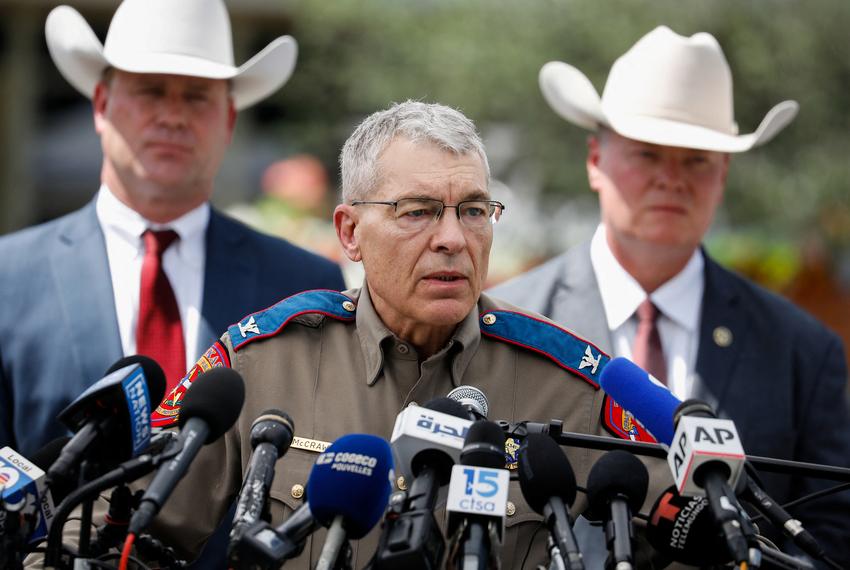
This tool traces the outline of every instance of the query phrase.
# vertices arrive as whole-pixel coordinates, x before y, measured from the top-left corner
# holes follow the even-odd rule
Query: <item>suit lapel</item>
[[[66,225],[58,234],[58,240],[50,257],[51,267],[57,293],[57,301],[67,318],[70,334],[67,340],[71,351],[80,364],[82,376],[93,381],[101,377],[110,364],[120,358],[123,354],[114,303],[114,299],[104,238],[96,217],[94,201],[71,217]]]
[[[196,354],[201,354],[236,320],[245,315],[233,316],[231,307],[249,306],[251,304],[239,300],[256,298],[260,267],[255,261],[253,252],[243,244],[245,237],[237,225],[212,208],[206,238],[206,253],[203,295],[201,317]]]
[[[562,257],[563,262],[559,267],[549,306],[544,314],[550,314],[552,319],[566,326],[584,338],[592,342],[606,353],[611,354],[612,344],[602,301],[590,258],[590,242],[586,242],[571,249]]]
[[[737,386],[732,380],[749,328],[749,322],[745,313],[739,305],[739,297],[725,271],[705,253],[705,282],[696,370],[699,377],[692,397],[704,400],[733,417],[743,417],[736,408],[749,406],[753,403],[746,398],[735,397],[734,393],[744,386]]]

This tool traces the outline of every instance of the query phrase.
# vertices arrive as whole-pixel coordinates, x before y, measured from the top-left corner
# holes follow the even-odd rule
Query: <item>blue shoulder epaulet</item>
[[[481,330],[483,335],[536,352],[552,360],[559,366],[581,377],[595,388],[599,388],[599,378],[602,370],[611,358],[593,344],[554,324],[518,312],[499,310],[482,313],[479,318]]]
[[[291,296],[264,310],[248,315],[239,322],[229,326],[228,331],[234,351],[238,351],[247,344],[256,340],[276,335],[296,316],[307,314],[320,314],[342,321],[353,321],[355,317],[356,305],[350,298],[338,292],[329,290],[311,290]]]

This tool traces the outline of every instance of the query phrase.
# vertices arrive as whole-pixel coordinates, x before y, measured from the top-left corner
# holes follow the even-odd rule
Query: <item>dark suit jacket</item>
[[[733,419],[737,427],[747,454],[850,467],[850,417],[847,400],[847,373],[842,343],[837,336],[792,303],[727,270],[705,255],[705,290],[702,305],[699,347],[696,365],[699,380],[693,396],[711,403],[723,417]],[[610,354],[612,343],[590,258],[590,243],[586,243],[490,291],[492,295],[543,314],[575,330]],[[790,510],[835,556],[850,565],[850,495],[843,493]],[[762,474],[767,493],[783,503],[823,487],[820,481],[780,475]],[[732,334],[732,344],[723,348],[714,341],[714,330],[725,326]]]
[[[103,376],[107,368],[122,356],[122,352],[104,238],[92,202],[80,210],[53,221],[0,238],[0,447],[8,444],[26,456],[67,431],[54,417],[89,385]],[[324,288],[338,290],[345,289],[340,269],[333,263],[281,240],[257,232],[212,209],[206,236],[206,261],[198,353],[213,343],[227,327],[247,314],[265,308],[290,295],[304,290]]]

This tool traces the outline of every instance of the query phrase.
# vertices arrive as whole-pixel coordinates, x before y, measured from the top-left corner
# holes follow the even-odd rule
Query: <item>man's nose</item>
[[[173,93],[169,93],[162,99],[158,113],[158,118],[161,123],[172,128],[185,126],[189,111],[188,104],[180,94]]]
[[[432,243],[434,249],[447,251],[453,253],[460,251],[466,244],[466,236],[462,225],[458,217],[455,209],[446,207],[440,217],[434,224]]]

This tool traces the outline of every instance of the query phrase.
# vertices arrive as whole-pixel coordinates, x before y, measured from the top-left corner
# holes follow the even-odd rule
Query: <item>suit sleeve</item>
[[[801,461],[845,467],[850,467],[850,407],[848,403],[846,359],[840,340],[829,332],[820,368],[808,388],[811,397],[804,409],[794,459]],[[829,555],[843,567],[850,567],[850,490],[824,497],[790,510],[791,514],[798,517],[823,546]],[[833,486],[834,482],[809,478],[802,478],[791,486],[800,490],[795,495],[800,496]],[[801,355],[809,366],[812,362],[809,354]]]

